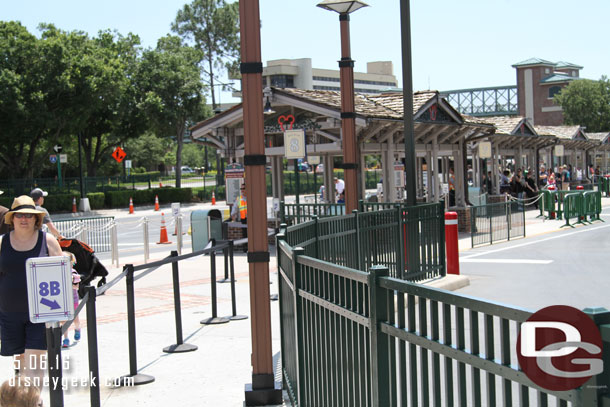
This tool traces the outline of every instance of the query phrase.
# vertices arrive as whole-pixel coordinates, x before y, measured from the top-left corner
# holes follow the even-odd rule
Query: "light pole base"
[[[200,321],[200,324],[208,325],[219,324],[227,323],[230,321],[229,318],[223,317],[212,317]]]
[[[90,212],[91,210],[89,200],[89,198],[84,197],[86,198],[81,198],[79,204],[79,211],[82,212]]]
[[[197,350],[199,348],[195,345],[194,345],[186,343],[181,343],[183,344],[176,344],[168,346],[164,348],[163,347],[163,352],[168,353],[181,353],[193,351]]]

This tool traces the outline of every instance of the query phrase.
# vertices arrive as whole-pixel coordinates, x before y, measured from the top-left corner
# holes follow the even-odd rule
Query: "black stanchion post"
[[[134,281],[134,270],[133,265],[129,264],[125,266],[127,269],[127,273],[126,277],[128,325],[129,347],[129,352],[130,374],[120,377],[120,386],[128,386],[145,384],[153,382],[156,379],[152,376],[143,374],[138,374],[137,369],[136,331],[135,320],[135,304]]]
[[[183,339],[181,315],[180,290],[178,261],[172,261],[172,268],[173,284],[174,298],[175,318],[176,326],[176,344],[164,348],[163,351],[167,353],[183,353],[197,350],[198,346],[183,343]],[[177,257],[178,255],[177,251],[171,251],[171,257]]]
[[[229,322],[228,318],[221,317],[217,317],[217,303],[216,280],[216,258],[215,251],[216,253],[215,242],[210,251],[211,281],[212,311],[212,317],[199,322],[206,325],[211,324],[220,324]]]
[[[50,403],[51,407],[63,407],[64,403],[62,383],[62,371],[61,348],[61,341],[62,337],[61,330],[61,326],[59,322],[46,322],[46,329],[47,353],[47,367],[49,379],[49,387]],[[28,359],[25,364],[30,362]]]
[[[224,247],[222,250],[224,263],[224,278],[218,281],[220,283],[225,283],[229,282],[229,278],[228,261],[228,247]]]
[[[229,255],[230,273],[231,292],[232,310],[232,316],[228,318],[231,320],[242,320],[249,318],[245,315],[237,315],[236,310],[236,301],[235,284],[234,261],[234,248],[233,241],[229,241],[228,251]]]
[[[99,378],[98,344],[97,341],[96,304],[96,288],[88,285],[85,289],[85,293],[88,294],[86,306],[87,325],[88,356],[90,375],[90,395],[91,407],[100,407],[101,405]]]

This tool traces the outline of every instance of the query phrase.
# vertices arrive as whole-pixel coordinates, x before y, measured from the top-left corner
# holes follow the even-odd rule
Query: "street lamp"
[[[339,61],[340,73],[341,107],[341,113],[343,148],[344,161],[343,165],[345,181],[345,191],[346,213],[350,213],[357,208],[358,191],[357,176],[358,160],[355,123],[354,83],[353,72],[354,61],[351,59],[349,25],[349,14],[363,7],[368,7],[366,3],[359,1],[349,1],[325,0],[316,5],[321,8],[339,13],[341,40],[341,60]]]

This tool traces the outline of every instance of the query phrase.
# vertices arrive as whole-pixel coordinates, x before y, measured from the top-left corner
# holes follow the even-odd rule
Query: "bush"
[[[214,192],[217,200],[226,200],[226,191],[225,186],[215,186],[217,187],[196,188],[196,193],[198,198],[203,201],[211,201],[212,197],[212,192]]]
[[[47,211],[52,212],[62,212],[71,211],[72,207],[73,194],[51,194],[44,198],[44,207]]]
[[[90,205],[91,209],[100,209],[104,207],[105,199],[105,194],[102,192],[98,192],[94,193],[90,193],[86,194],[86,195],[89,200]]]

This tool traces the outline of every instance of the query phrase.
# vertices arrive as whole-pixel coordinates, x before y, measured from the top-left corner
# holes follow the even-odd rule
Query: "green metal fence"
[[[280,204],[280,218],[282,223],[291,224],[295,224],[311,220],[315,217],[319,217],[320,218],[341,215],[345,215],[345,204],[323,203],[309,203],[291,204],[287,204],[282,201]]]
[[[378,407],[401,406],[546,406],[550,405],[565,406],[601,407],[609,404],[607,378],[603,374],[592,379],[593,385],[570,391],[556,392],[543,389],[534,384],[519,368],[514,350],[519,326],[531,316],[530,311],[428,287],[390,277],[390,270],[384,266],[373,266],[366,272],[334,264],[305,255],[305,249],[291,247],[285,240],[286,234],[279,234],[278,242],[279,286],[283,380],[294,406],[369,406]],[[604,325],[610,318],[610,311],[586,311],[600,328],[605,347],[610,346],[610,325]],[[608,352],[604,352],[604,364],[610,363]]]
[[[492,244],[498,241],[510,240],[519,237],[525,237],[525,210],[524,205],[511,201],[470,207],[471,235],[471,243],[472,247],[484,244]]]
[[[408,207],[403,204],[382,204],[361,202],[360,207],[364,212],[355,212],[349,215],[319,218],[288,227],[286,235],[287,242],[294,247],[302,247],[307,255],[346,267],[362,270],[366,270],[373,265],[382,264],[389,266],[392,276],[417,281],[436,277],[445,273],[445,244],[443,203],[428,204]]]
[[[90,218],[83,218],[64,220],[58,220],[53,222],[56,227],[63,237],[73,239],[77,239],[86,243],[95,251],[99,253],[104,252],[108,252],[112,251],[111,232],[114,222],[114,217],[92,217]]]

